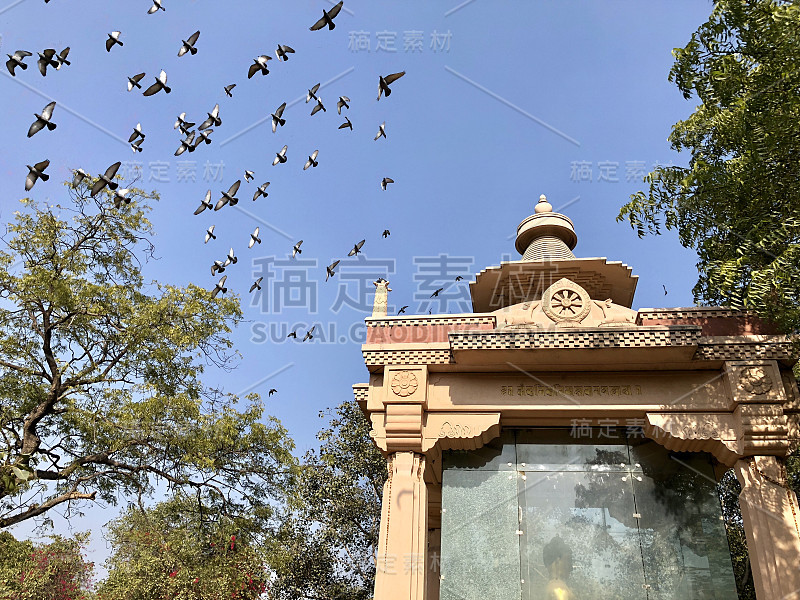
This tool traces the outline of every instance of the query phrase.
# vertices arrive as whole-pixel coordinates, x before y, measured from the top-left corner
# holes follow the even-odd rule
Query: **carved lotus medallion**
[[[750,366],[742,370],[739,376],[739,387],[751,395],[762,395],[767,393],[773,387],[773,381],[766,369],[762,366]]]
[[[407,397],[414,393],[418,387],[418,381],[414,373],[407,371],[402,371],[395,373],[390,386],[395,394],[402,397]]]
[[[550,319],[558,323],[580,323],[589,313],[591,300],[587,292],[579,285],[563,277],[547,289],[542,298],[542,309]]]

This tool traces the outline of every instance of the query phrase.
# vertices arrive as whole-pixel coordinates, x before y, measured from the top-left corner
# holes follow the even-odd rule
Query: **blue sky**
[[[242,359],[234,373],[208,372],[206,381],[232,392],[279,390],[265,405],[287,427],[300,455],[315,444],[315,434],[325,423],[316,413],[352,397],[351,384],[368,380],[360,350],[364,318],[371,311],[373,280],[379,275],[391,281],[390,308],[409,305],[407,312],[462,312],[468,297],[468,283],[482,268],[516,258],[512,236],[541,193],[573,220],[579,239],[575,255],[624,261],[640,276],[634,307],[691,306],[696,273],[694,253],[681,248],[674,235],[639,240],[627,224],[614,221],[621,205],[642,186],[642,175],[658,164],[685,164],[689,157],[671,152],[667,139],[672,125],[695,109],[667,79],[674,47],[683,46],[712,10],[710,1],[629,1],[347,0],[333,30],[308,31],[331,3],[324,0],[211,2],[163,0],[164,10],[148,16],[149,0],[103,1],[25,0],[0,7],[0,49],[4,54],[23,49],[34,52],[27,70],[0,77],[0,183],[0,221],[8,222],[24,193],[25,165],[49,158],[51,181],[37,183],[30,195],[55,202],[64,200],[62,182],[78,166],[95,175],[115,161],[123,161],[122,175],[141,174],[136,186],[161,194],[152,214],[158,260],[145,264],[145,276],[170,284],[214,286],[209,267],[233,247],[240,261],[227,270],[229,289],[242,297],[246,320],[233,335]],[[213,144],[175,158],[180,136],[172,127],[179,112],[198,124],[218,102],[223,123],[212,135]],[[192,215],[209,188],[215,199],[247,170],[255,171],[255,181],[241,184],[238,207]],[[127,76],[146,71],[145,87],[164,68],[173,93],[147,97],[126,90]],[[36,51],[71,46],[71,65],[42,77],[35,66]],[[71,526],[96,531],[93,558],[100,563],[105,552],[98,529],[117,513],[108,506]],[[58,129],[25,138],[29,125],[51,98],[58,102],[53,117]],[[341,264],[337,275],[326,284],[324,267],[365,238],[362,262]],[[270,334],[313,325],[324,335],[304,344]],[[378,76],[404,70],[407,75],[392,85],[392,96],[376,101]],[[349,96],[353,131],[337,129],[336,99]],[[248,67],[259,54],[273,55],[269,75],[246,79]],[[311,116],[305,90],[317,83],[327,111]],[[135,155],[125,141],[138,121],[146,135],[142,153]],[[181,41],[199,29],[198,54],[176,57]],[[286,101],[285,126],[272,134],[268,114]],[[120,30],[124,46],[105,52],[104,41],[111,30]],[[257,276],[265,275],[264,296],[254,297],[246,291]],[[274,59],[277,43],[295,48],[287,63]],[[269,197],[251,201],[256,186],[270,180]],[[247,249],[249,233],[259,225],[263,244]],[[274,167],[271,160],[285,143],[289,162]],[[293,244],[302,238],[302,262],[288,260]],[[447,284],[441,303],[428,304],[431,290]],[[304,160],[317,148],[319,167],[303,171]],[[214,223],[218,240],[203,244],[205,229]],[[396,180],[385,192],[378,185],[384,176]],[[66,532],[69,526],[55,514],[56,531]],[[384,120],[387,139],[372,140]],[[237,83],[231,99],[222,90],[229,83]],[[30,526],[19,526],[14,535],[29,536]]]

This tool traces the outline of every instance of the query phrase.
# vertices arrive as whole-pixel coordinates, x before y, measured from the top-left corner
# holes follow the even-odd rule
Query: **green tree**
[[[283,521],[269,544],[267,554],[270,568],[275,575],[269,597],[276,600],[303,598],[325,600],[365,600],[372,597],[375,577],[375,560],[380,524],[382,489],[387,477],[386,462],[369,435],[370,425],[355,401],[341,403],[332,413],[330,424],[317,435],[322,443],[320,449],[306,453],[303,467]]]
[[[634,194],[621,211],[617,220],[627,219],[642,237],[647,233],[660,233],[662,225],[678,233],[681,244],[698,252],[699,279],[693,290],[697,302],[751,309],[776,322],[785,332],[800,332],[800,182],[800,74],[800,2],[796,0],[717,0],[708,21],[699,27],[685,47],[674,49],[675,62],[669,76],[686,98],[697,98],[700,102],[690,117],[675,124],[669,137],[673,150],[690,152],[689,167],[659,167],[646,177],[650,190]]]
[[[260,527],[256,521],[240,518],[228,518],[208,509],[194,497],[180,495],[145,510],[134,506],[108,526],[108,539],[114,552],[107,562],[108,577],[97,586],[97,600],[146,600],[160,598],[175,600],[212,600],[225,599],[252,600],[262,597],[268,586],[268,573],[258,546]]]
[[[144,280],[141,262],[152,256],[151,225],[145,215],[156,196],[133,188],[126,197],[133,202],[115,207],[110,191],[90,198],[91,178],[77,186],[67,184],[70,203],[50,207],[25,198],[0,255],[0,456],[0,528],[46,515],[53,507],[67,508],[67,516],[83,501],[102,500],[113,505],[121,495],[142,501],[159,483],[173,490],[188,489],[204,496],[222,515],[254,510],[269,514],[268,505],[285,482],[292,460],[292,444],[278,420],[264,418],[258,395],[250,395],[241,411],[236,408],[237,397],[204,387],[199,377],[207,365],[230,369],[236,357],[228,333],[242,319],[238,297],[212,297],[208,290],[190,284],[183,288]]]
[[[0,600],[82,600],[91,598],[89,587],[93,570],[93,563],[87,561],[83,554],[83,549],[88,539],[88,534],[78,534],[71,538],[52,536],[50,543],[35,543],[28,541],[18,541],[9,532],[0,532]]]

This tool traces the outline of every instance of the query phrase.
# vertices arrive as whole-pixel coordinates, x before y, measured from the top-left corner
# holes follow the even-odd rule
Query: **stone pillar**
[[[761,600],[800,600],[800,512],[796,495],[786,487],[782,466],[774,456],[757,456],[735,462],[735,473],[742,487],[739,498],[757,598]]]
[[[400,451],[389,455],[389,477],[383,488],[381,527],[377,555],[377,567],[374,600],[424,600],[426,587],[427,543],[428,524],[427,519],[427,489],[423,478],[425,466],[425,455],[411,451]]]

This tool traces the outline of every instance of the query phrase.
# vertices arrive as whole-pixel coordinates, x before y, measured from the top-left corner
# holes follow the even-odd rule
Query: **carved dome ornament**
[[[773,383],[772,379],[766,369],[762,366],[751,366],[743,369],[739,376],[739,387],[748,393],[755,396],[763,395],[772,389]]]
[[[414,393],[418,387],[418,381],[414,373],[407,371],[402,371],[395,373],[390,386],[395,394],[402,397],[407,397]]]
[[[542,309],[549,318],[557,323],[579,323],[589,314],[591,302],[590,296],[581,286],[566,278],[562,278],[547,289],[542,298]]]

